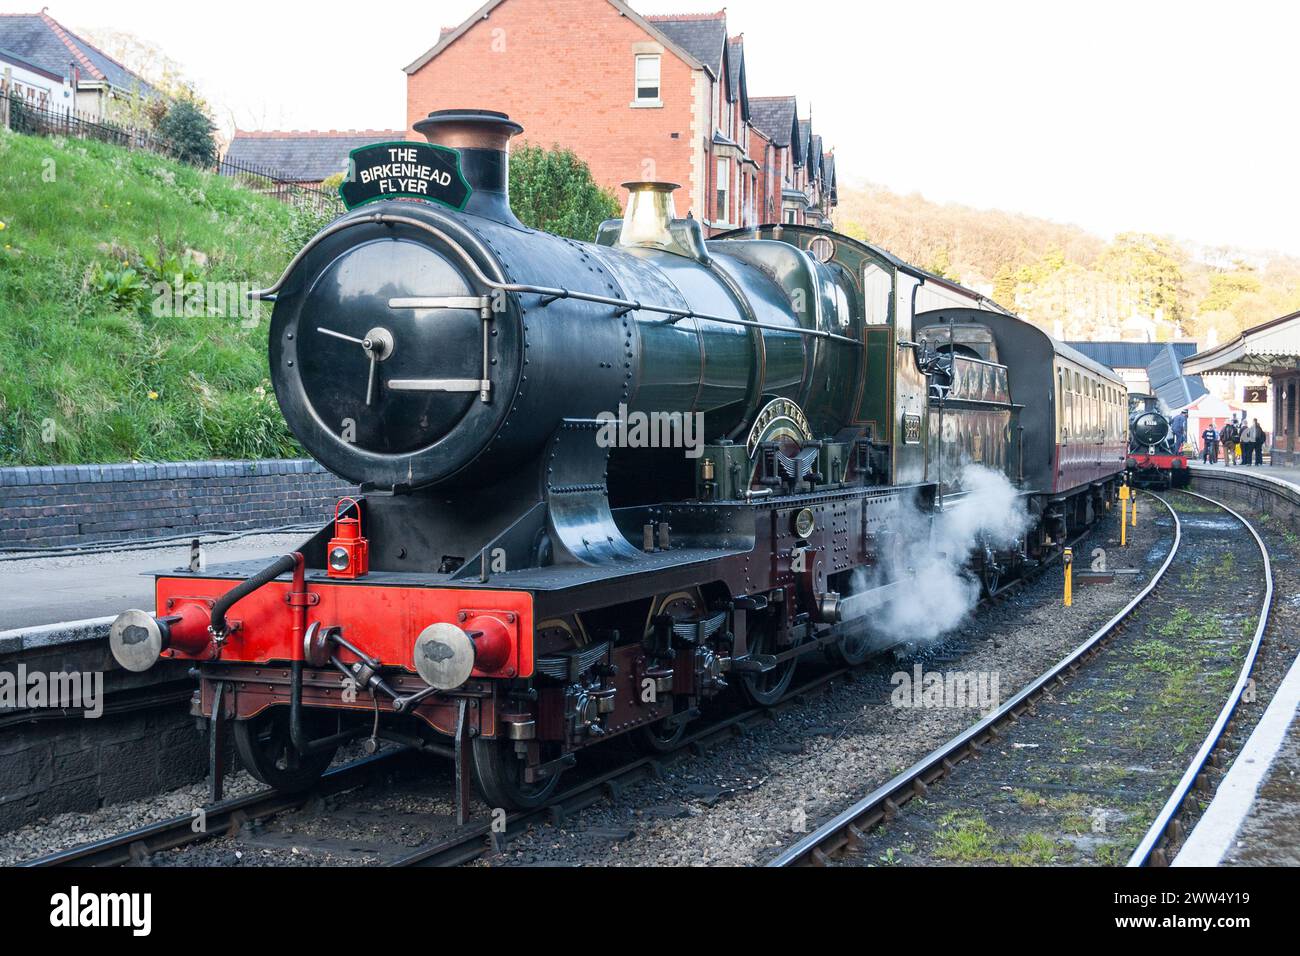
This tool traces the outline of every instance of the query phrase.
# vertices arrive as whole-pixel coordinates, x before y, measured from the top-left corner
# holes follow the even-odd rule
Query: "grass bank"
[[[239,290],[269,284],[322,220],[239,184],[154,155],[87,141],[0,133],[0,434],[0,465],[275,457],[300,454],[281,417],[268,380],[266,342],[269,307],[256,320],[240,307]],[[184,294],[159,299],[163,283],[175,285],[179,274]]]

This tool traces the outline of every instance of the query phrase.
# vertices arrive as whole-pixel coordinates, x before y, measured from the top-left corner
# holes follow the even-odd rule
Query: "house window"
[[[660,81],[661,59],[660,55],[638,55],[635,59],[635,82],[636,102],[641,103],[657,102],[660,98]]]
[[[717,174],[716,217],[718,221],[724,223],[729,221],[728,193],[729,179],[729,160],[722,158],[717,160]]]

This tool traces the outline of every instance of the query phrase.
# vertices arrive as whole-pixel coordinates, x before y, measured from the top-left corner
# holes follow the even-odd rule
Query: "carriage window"
[[[883,325],[889,322],[889,308],[892,279],[890,272],[873,263],[869,263],[864,267],[863,280],[863,291],[865,306],[865,324],[870,325]]]
[[[1088,404],[1089,416],[1089,422],[1088,435],[1090,440],[1095,440],[1099,421],[1098,389],[1096,381],[1090,379],[1088,383],[1089,393],[1089,400]]]
[[[1071,434],[1072,439],[1077,439],[1081,434],[1083,415],[1082,381],[1079,375],[1076,371],[1073,375],[1072,413]]]
[[[1065,419],[1063,431],[1063,438],[1068,440],[1073,435],[1075,428],[1075,402],[1073,385],[1070,373],[1066,370],[1064,382],[1065,404]]]
[[[1091,379],[1084,378],[1085,394],[1085,437],[1090,440],[1093,436],[1095,421],[1094,383]]]
[[[1056,389],[1056,431],[1058,442],[1061,436],[1064,418],[1064,402],[1063,373],[1059,366],[1057,370]]]

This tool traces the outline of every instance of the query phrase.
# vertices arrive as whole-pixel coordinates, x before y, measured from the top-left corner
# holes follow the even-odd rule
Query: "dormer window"
[[[651,106],[661,106],[661,55],[636,55],[635,60],[635,94],[634,105]]]

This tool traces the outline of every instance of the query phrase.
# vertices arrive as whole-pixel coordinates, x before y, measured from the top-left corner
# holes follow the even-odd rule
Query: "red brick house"
[[[437,44],[404,69],[408,75],[407,112],[410,126],[433,110],[468,106],[503,110],[525,126],[523,139],[536,145],[569,147],[589,164],[598,183],[614,190],[629,180],[665,180],[682,184],[676,201],[679,215],[691,214],[713,233],[783,217],[784,204],[769,203],[776,190],[777,169],[789,161],[790,174],[781,173],[782,185],[803,191],[795,158],[794,127],[776,137],[787,145],[776,146],[770,132],[756,125],[748,92],[743,37],[728,37],[725,13],[642,17],[620,0],[490,0],[463,24],[443,30]],[[803,171],[805,182],[821,182],[821,165]]]
[[[797,117],[797,102],[794,96],[754,98],[750,101],[753,125],[761,146],[755,148],[754,155],[762,169],[758,215],[762,222],[804,223],[809,200],[800,183],[805,167]]]

